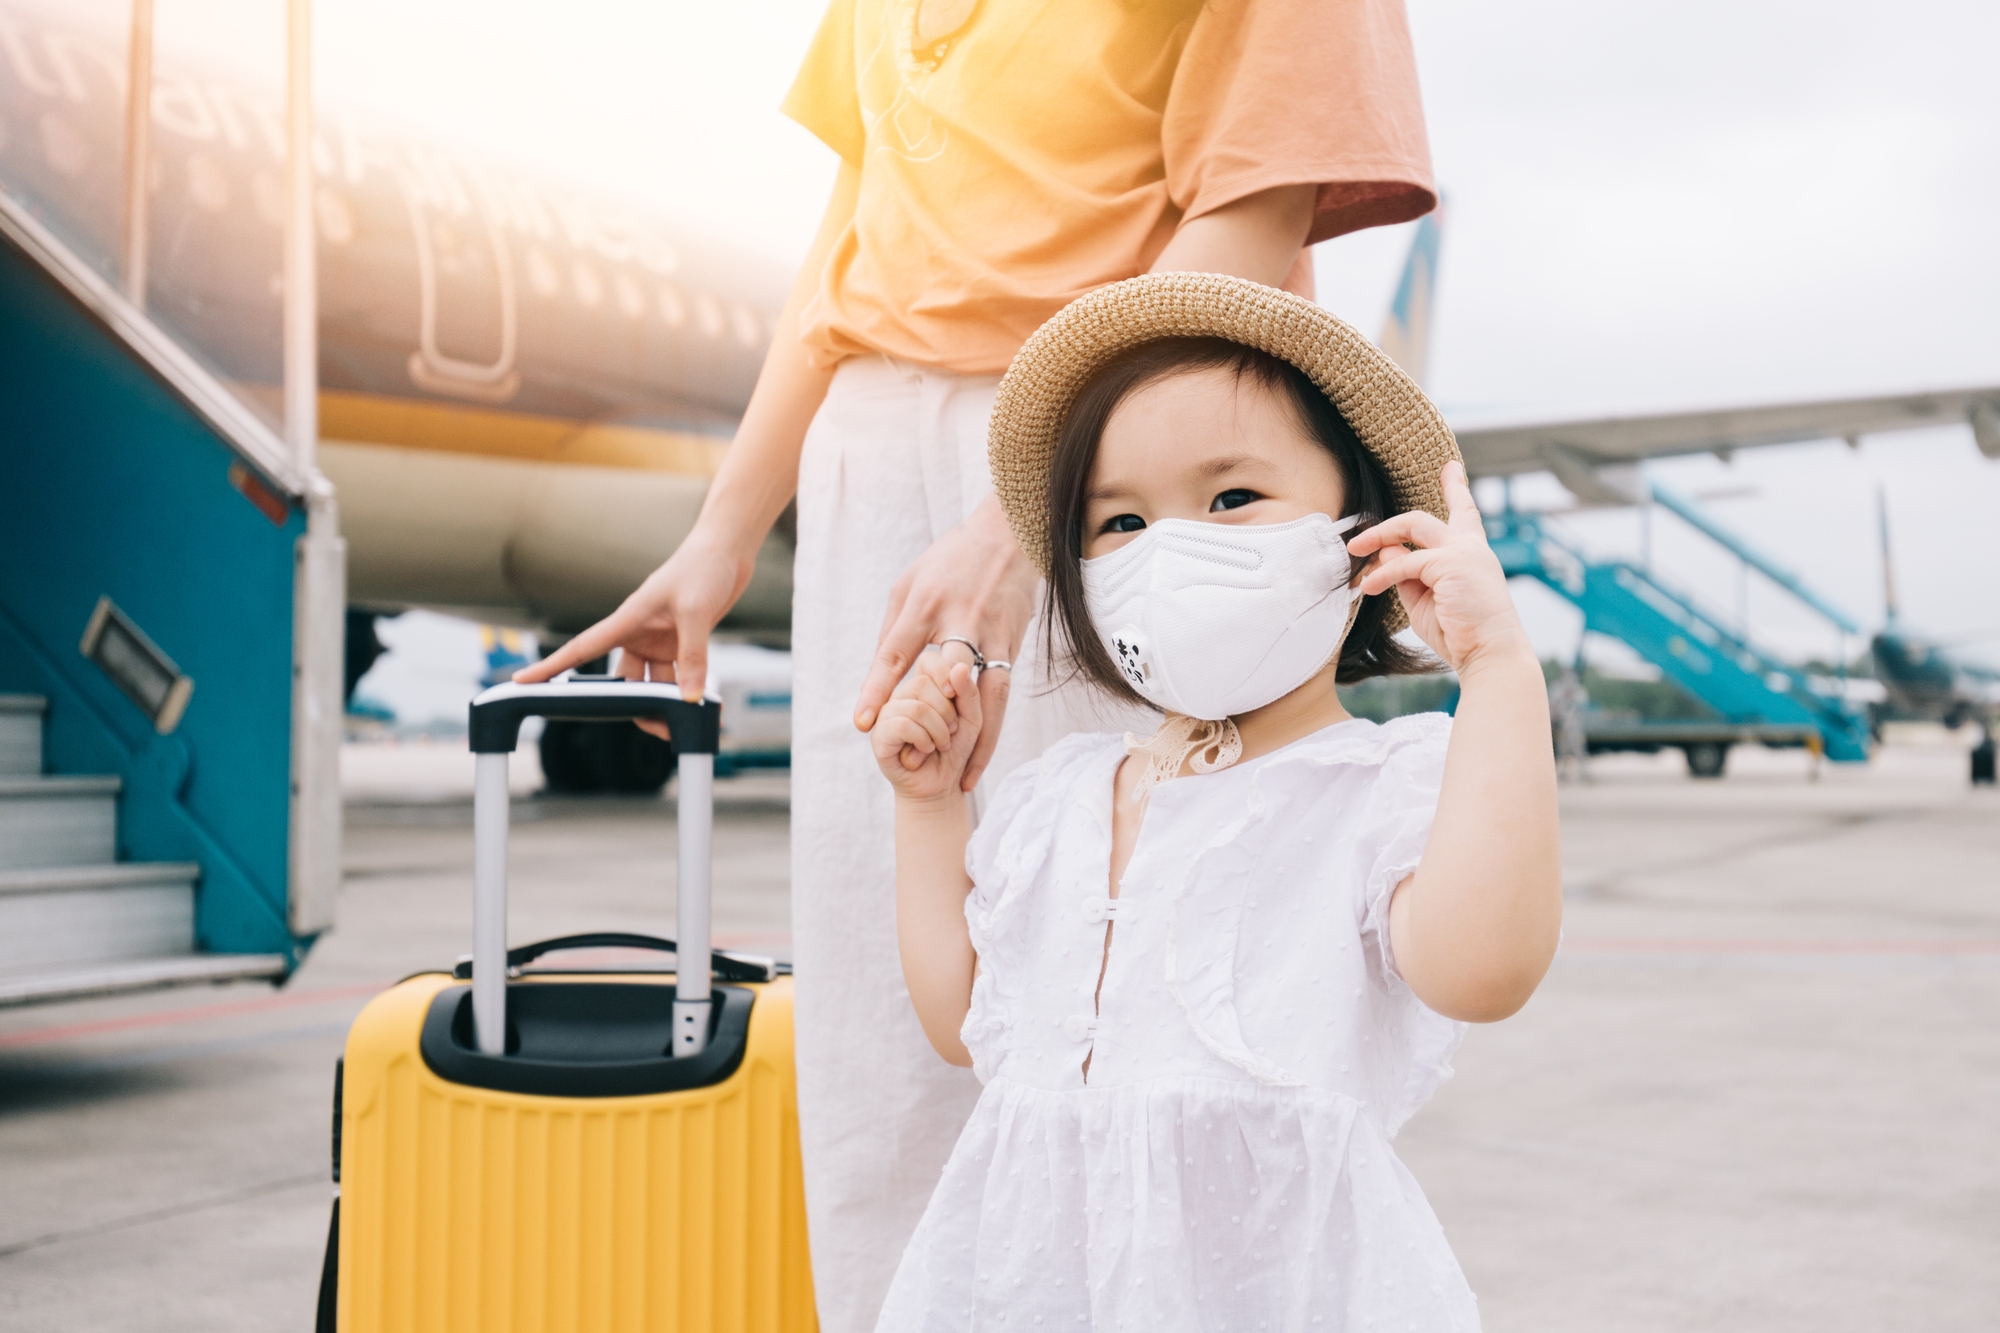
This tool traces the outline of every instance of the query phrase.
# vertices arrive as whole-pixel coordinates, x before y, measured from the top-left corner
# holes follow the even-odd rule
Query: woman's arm
[[[1151,268],[1152,272],[1214,272],[1245,278],[1271,286],[1281,285],[1299,256],[1311,224],[1318,191],[1316,184],[1277,187],[1250,195],[1183,222]]]
[[[1419,868],[1396,889],[1390,908],[1391,946],[1400,974],[1426,1006],[1451,1018],[1483,1022],[1507,1018],[1528,1001],[1552,960],[1561,927],[1561,875],[1555,770],[1545,687],[1538,660],[1519,620],[1459,464],[1447,466],[1443,485],[1450,510],[1449,524],[1419,510],[1397,516],[1361,534],[1349,546],[1355,556],[1386,555],[1358,586],[1364,595],[1396,587],[1418,635],[1459,674],[1461,689],[1434,823]]]
[[[765,362],[732,443],[709,489],[696,525],[672,556],[610,615],[540,661],[516,674],[516,680],[538,681],[622,647],[626,675],[678,680],[693,693],[705,684],[708,635],[749,584],[758,548],[795,491],[804,436],[830,385],[832,371],[813,366],[798,335],[800,313],[818,289],[830,250],[852,220],[859,183],[859,171],[843,162],[817,234],[779,318]],[[660,724],[640,724],[657,732]]]

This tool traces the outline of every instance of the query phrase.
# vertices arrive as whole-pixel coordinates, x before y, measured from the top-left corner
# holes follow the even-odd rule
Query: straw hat
[[[1312,301],[1250,281],[1221,274],[1176,272],[1138,277],[1106,286],[1071,303],[1044,324],[1021,348],[1000,384],[989,430],[989,455],[995,489],[1021,547],[1045,575],[1051,558],[1046,529],[1048,476],[1060,429],[1079,390],[1103,364],[1136,345],[1171,337],[1218,337],[1260,349],[1297,366],[1321,389],[1380,463],[1391,485],[1397,513],[1417,508],[1447,518],[1439,475],[1445,463],[1461,458],[1453,435],[1436,408],[1411,378],[1355,329]],[[1392,630],[1407,623],[1399,602],[1390,612]]]

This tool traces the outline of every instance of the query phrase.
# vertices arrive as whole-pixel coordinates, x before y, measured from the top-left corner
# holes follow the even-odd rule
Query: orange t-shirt
[[[1270,187],[1311,183],[1320,187],[1308,244],[1350,231],[1419,217],[1436,204],[1421,106],[1403,0],[832,0],[783,109],[861,171],[855,217],[832,251],[817,294],[802,314],[802,336],[822,366],[856,353],[882,352],[961,373],[999,373],[1033,330],[1071,300],[1101,285],[1145,272],[1183,221]]]

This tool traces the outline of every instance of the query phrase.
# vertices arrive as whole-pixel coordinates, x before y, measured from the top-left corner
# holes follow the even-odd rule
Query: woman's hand
[[[1495,655],[1534,655],[1506,585],[1506,576],[1491,550],[1461,463],[1451,462],[1443,470],[1441,479],[1450,517],[1447,523],[1422,510],[1406,511],[1364,531],[1348,543],[1349,553],[1358,558],[1384,553],[1357,588],[1362,595],[1373,595],[1395,587],[1417,635],[1459,675]],[[1406,542],[1420,549],[1402,549]]]
[[[710,487],[694,529],[666,561],[611,614],[545,658],[514,674],[517,682],[535,683],[622,648],[621,672],[628,678],[679,682],[686,698],[699,699],[705,689],[709,635],[750,582],[758,548],[796,489],[803,438],[831,383],[832,370],[814,365],[799,337],[799,313],[816,292],[830,250],[852,219],[859,188],[859,171],[843,162],[817,234],[774,329],[771,346],[732,443]],[[669,740],[664,723],[640,720],[639,727]]]
[[[897,791],[899,799],[921,803],[962,802],[962,779],[982,732],[982,705],[972,668],[962,662],[947,662],[943,652],[923,653],[916,667],[898,687],[871,730],[872,747],[879,766]]]
[[[748,557],[712,545],[697,531],[612,613],[543,659],[516,673],[514,679],[525,683],[540,681],[622,648],[620,672],[628,680],[680,681],[685,698],[699,699],[705,686],[708,640],[713,629],[747,587],[754,567],[754,549]],[[668,739],[666,724],[642,719],[637,725],[658,737]]]
[[[927,646],[952,635],[970,638],[988,660],[1012,663],[1018,654],[1032,617],[1037,576],[1009,528],[996,498],[989,495],[967,520],[934,543],[893,587],[875,659],[857,702],[854,722],[858,730],[871,731],[883,706]],[[970,791],[982,775],[999,737],[1013,672],[1004,668],[981,671],[976,686],[985,722],[960,776],[961,790]],[[943,651],[963,660],[962,645],[946,644]]]

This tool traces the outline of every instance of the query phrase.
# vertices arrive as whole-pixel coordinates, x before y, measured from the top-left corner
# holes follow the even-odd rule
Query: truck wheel
[[[1691,777],[1710,779],[1722,777],[1726,766],[1726,758],[1729,748],[1727,744],[1715,742],[1698,742],[1683,747]]]
[[[1970,752],[1970,779],[1974,785],[1994,785],[1996,780],[1996,742],[1990,735]]]
[[[539,748],[547,790],[553,794],[572,795],[626,794],[657,795],[675,769],[675,759],[671,746],[628,722],[595,722],[552,720],[546,722]]]

